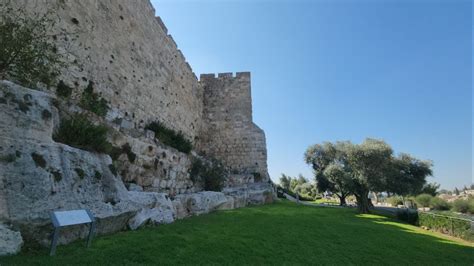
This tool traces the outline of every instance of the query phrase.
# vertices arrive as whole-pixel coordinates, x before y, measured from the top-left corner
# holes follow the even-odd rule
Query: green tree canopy
[[[310,146],[305,153],[305,161],[313,167],[318,188],[322,190],[328,190],[333,192],[341,198],[349,194],[354,194],[357,200],[358,207],[360,212],[365,213],[369,211],[368,195],[370,191],[377,192],[387,191],[401,195],[413,194],[421,190],[426,181],[425,178],[431,174],[431,162],[418,160],[407,154],[401,154],[397,157],[394,156],[392,148],[385,141],[369,138],[360,144],[354,144],[350,142],[339,142],[333,143],[327,142]]]

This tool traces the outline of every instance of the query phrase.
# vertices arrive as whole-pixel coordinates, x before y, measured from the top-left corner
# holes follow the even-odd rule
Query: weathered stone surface
[[[140,186],[133,183],[130,183],[128,186],[128,190],[131,191],[143,192],[143,187]]]
[[[157,206],[153,208],[145,208],[139,211],[128,223],[130,229],[134,230],[145,224],[150,221],[155,224],[171,223],[174,221],[175,211],[174,207],[172,203],[169,199],[164,199],[166,200],[161,200],[157,202]]]
[[[235,202],[234,197],[230,196],[226,196],[226,202],[221,205],[216,209],[221,210],[227,210],[234,209],[234,206]]]
[[[227,186],[238,186],[249,183],[256,182],[267,181],[269,177],[267,169],[267,160],[265,134],[252,120],[252,107],[250,83],[250,72],[242,72],[233,77],[231,73],[227,73],[219,74],[217,78],[212,74],[205,74],[201,75],[200,82],[204,89],[204,96],[203,117],[204,123],[201,147],[205,153],[220,159],[236,173],[235,176],[230,178],[227,182]],[[259,180],[255,180],[254,175]]]
[[[227,202],[227,198],[223,193],[219,192],[208,191],[198,192],[199,193],[177,195],[174,201],[180,202],[174,204],[180,208],[178,217],[184,217],[194,215],[199,215],[210,212],[215,210],[223,204]]]
[[[254,183],[238,187],[229,187],[224,189],[223,192],[226,195],[232,197],[234,201],[233,208],[239,208],[244,207],[248,205],[258,205],[268,203],[272,203],[275,197],[275,193],[273,185],[267,182],[260,183]]]
[[[131,151],[134,155],[134,160],[130,161],[129,157],[124,153],[117,159],[118,163],[117,170],[123,181],[134,183],[142,187],[144,191],[165,192],[171,195],[185,193],[192,193],[201,189],[195,185],[191,180],[189,174],[189,169],[191,165],[191,161],[189,156],[172,148],[165,146],[155,139],[150,139],[143,136],[136,138],[120,133],[116,133],[112,139],[113,144],[118,147],[125,145],[129,146]]]
[[[127,191],[121,179],[111,172],[109,166],[112,162],[108,155],[89,152],[55,142],[51,139],[53,126],[51,118],[46,119],[41,115],[45,109],[54,114],[56,110],[51,105],[52,98],[46,93],[28,89],[4,81],[0,83],[0,97],[6,98],[6,103],[0,106],[0,129],[0,182],[4,187],[0,192],[2,200],[0,216],[21,229],[25,239],[32,240],[47,244],[51,228],[49,215],[52,210],[90,209],[98,220],[97,233],[109,233],[125,228],[129,219],[142,209],[165,206],[164,201],[168,204],[167,210],[172,210],[172,204],[164,194]],[[66,243],[86,235],[87,230],[83,225],[76,228],[64,229],[59,243]],[[27,110],[18,112],[19,102],[23,102],[28,99]]]
[[[0,256],[10,255],[18,253],[20,251],[23,244],[23,240],[20,233],[12,230],[7,227],[7,226],[0,223]]]

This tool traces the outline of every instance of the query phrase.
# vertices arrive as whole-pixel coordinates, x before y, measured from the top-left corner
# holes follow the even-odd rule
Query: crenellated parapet
[[[246,78],[250,80],[250,72],[234,72],[236,73],[230,72],[226,72],[222,73],[217,73],[217,77],[215,73],[203,74],[200,75],[200,81],[209,81],[215,79],[232,79],[230,78],[239,79]]]

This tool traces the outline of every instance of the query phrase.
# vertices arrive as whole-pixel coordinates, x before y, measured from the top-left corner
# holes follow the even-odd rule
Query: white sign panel
[[[55,210],[54,215],[57,220],[59,226],[65,226],[79,224],[90,223],[92,222],[91,218],[87,212],[86,210],[73,210],[71,211],[56,211]]]

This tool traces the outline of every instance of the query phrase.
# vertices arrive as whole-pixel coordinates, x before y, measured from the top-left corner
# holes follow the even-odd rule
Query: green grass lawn
[[[85,249],[83,241],[65,246],[59,246],[55,257],[49,257],[47,249],[26,252],[17,256],[0,258],[0,265],[33,264],[57,264],[61,265],[80,264],[96,265],[109,264],[165,264],[169,265],[182,264],[237,264],[241,265],[282,264],[290,265],[299,264],[377,264],[410,265],[416,264],[431,265],[474,265],[474,245],[426,231],[410,225],[399,223],[384,217],[375,215],[359,215],[352,209],[330,208],[303,206],[285,201],[270,205],[219,212],[177,221],[173,224],[145,228],[135,231],[121,232],[113,235],[99,237],[95,239],[91,248]]]

